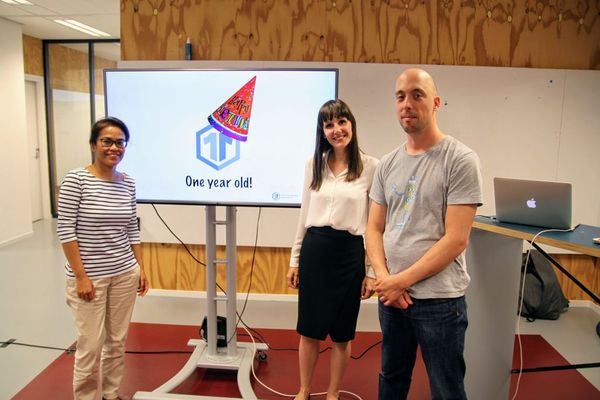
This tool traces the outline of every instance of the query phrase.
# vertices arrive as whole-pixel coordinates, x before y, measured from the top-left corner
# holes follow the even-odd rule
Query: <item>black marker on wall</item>
[[[186,40],[185,45],[185,59],[187,60],[191,60],[192,58],[192,44],[190,39],[189,36]]]

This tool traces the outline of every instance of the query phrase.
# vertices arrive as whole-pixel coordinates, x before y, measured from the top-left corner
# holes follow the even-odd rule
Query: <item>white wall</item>
[[[25,82],[22,41],[22,31],[20,25],[0,18],[0,120],[2,124],[0,131],[0,183],[1,187],[0,202],[0,246],[10,243],[32,234],[29,176],[27,157],[27,138],[25,104]]]
[[[442,130],[464,142],[479,154],[483,165],[484,189],[484,206],[479,210],[480,214],[491,215],[495,213],[492,182],[494,176],[569,182],[573,183],[573,224],[600,225],[600,131],[600,115],[598,105],[600,101],[600,71],[555,70],[547,69],[454,66],[432,66],[424,66],[435,78],[443,104],[437,115]],[[405,141],[405,137],[395,117],[393,105],[393,91],[395,78],[407,65],[343,63],[210,61],[131,61],[118,63],[120,68],[339,68],[339,96],[349,104],[357,118],[360,146],[368,153],[380,158]],[[261,217],[258,246],[288,247],[292,244],[298,209],[264,209]],[[158,210],[171,227],[186,243],[204,243],[204,207],[159,205]],[[176,242],[149,205],[140,205],[142,240],[150,242]],[[238,208],[238,245],[253,245],[258,212],[256,208]]]

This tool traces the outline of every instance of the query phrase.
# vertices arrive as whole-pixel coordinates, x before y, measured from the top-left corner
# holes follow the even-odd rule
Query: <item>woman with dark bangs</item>
[[[319,354],[320,342],[329,336],[333,343],[327,400],[338,399],[341,382],[351,354],[350,341],[354,338],[361,299],[369,298],[373,294],[371,274],[365,275],[365,253],[363,236],[366,230],[369,201],[369,190],[378,160],[361,152],[358,144],[356,120],[348,106],[342,100],[330,100],[321,107],[318,115],[314,156],[306,164],[302,205],[287,278],[288,286],[299,290],[297,331],[300,335],[299,356],[300,378],[300,389],[295,398],[301,400],[310,398],[310,387],[314,370]]]

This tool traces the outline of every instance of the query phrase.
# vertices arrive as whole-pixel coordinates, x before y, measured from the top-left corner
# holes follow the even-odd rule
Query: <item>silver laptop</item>
[[[567,183],[501,178],[495,177],[494,182],[494,190],[497,221],[559,229],[570,229],[572,214],[572,185]]]

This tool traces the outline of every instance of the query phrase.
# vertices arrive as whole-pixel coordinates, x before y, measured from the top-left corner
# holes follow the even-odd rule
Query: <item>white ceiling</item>
[[[22,32],[27,35],[41,39],[97,39],[97,38],[61,25],[55,22],[54,19],[73,19],[109,34],[114,38],[120,38],[120,0],[27,0],[34,5],[29,6],[19,5],[10,5],[0,1],[0,17],[13,21],[22,25]],[[114,44],[95,45],[95,52],[100,56],[109,57],[116,60],[120,59],[120,48]],[[83,47],[78,45],[78,49]]]

